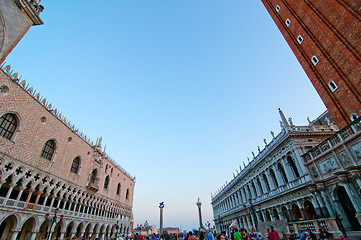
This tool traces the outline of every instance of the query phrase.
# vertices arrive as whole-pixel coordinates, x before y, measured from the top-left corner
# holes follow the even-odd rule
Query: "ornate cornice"
[[[16,4],[21,8],[23,9],[33,22],[34,25],[39,25],[43,24],[43,21],[40,19],[39,14],[43,11],[44,7],[34,0],[16,0]]]

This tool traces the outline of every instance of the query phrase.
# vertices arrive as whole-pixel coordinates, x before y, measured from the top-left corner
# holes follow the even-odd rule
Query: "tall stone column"
[[[199,215],[199,229],[201,230],[203,228],[202,219],[201,208],[202,202],[201,204],[199,197],[198,200],[196,203],[197,207],[198,207]]]
[[[164,234],[163,233],[163,216],[164,202],[161,202],[159,206],[160,210],[160,235]]]

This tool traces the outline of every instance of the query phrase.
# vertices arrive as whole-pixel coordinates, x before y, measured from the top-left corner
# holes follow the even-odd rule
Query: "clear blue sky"
[[[166,226],[178,226],[185,230],[198,226],[196,201],[199,196],[203,204],[203,221],[211,221],[213,217],[210,202],[211,192],[215,192],[251,154],[251,150],[257,153],[257,145],[264,147],[263,138],[271,140],[270,129],[276,133],[280,132],[278,107],[282,108],[287,117],[292,116],[295,124],[307,124],[306,117],[315,118],[326,109],[310,82],[260,0],[125,0],[91,1],[80,0],[76,1],[43,1],[45,9],[41,16],[45,24],[31,28],[6,61],[51,103],[61,111],[93,140],[101,136],[109,154],[136,178],[134,209],[135,225],[147,221],[159,226],[159,202],[165,201],[164,220]]]

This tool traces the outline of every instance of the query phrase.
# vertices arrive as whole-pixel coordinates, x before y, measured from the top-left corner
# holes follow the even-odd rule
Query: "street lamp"
[[[249,213],[250,215],[251,213],[254,219],[255,226],[257,229],[258,222],[256,214],[256,210],[255,207],[252,202],[252,199],[249,199],[249,203],[250,205],[248,214]],[[247,210],[247,207],[245,203],[243,206],[244,211],[245,210]],[[256,206],[258,207],[256,208],[261,209],[261,206],[259,205]]]
[[[57,223],[57,214],[59,211],[58,207],[57,209],[56,207],[54,216],[50,219],[49,218],[49,214],[48,212],[45,216],[45,219],[47,222],[50,221],[50,227],[47,228],[46,237],[47,240],[51,239],[50,238],[50,234],[52,227],[54,223]],[[63,215],[61,215],[59,219],[59,222],[63,220]]]

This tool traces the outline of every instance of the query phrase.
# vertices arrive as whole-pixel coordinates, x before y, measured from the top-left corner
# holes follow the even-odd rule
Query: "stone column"
[[[300,176],[305,175],[303,174],[307,173],[306,167],[304,166],[304,162],[300,155],[298,150],[297,149],[293,149],[295,150],[292,150],[292,156],[294,160],[294,161],[299,173],[300,173]]]
[[[241,206],[242,204],[242,199],[241,190],[239,190],[241,189],[237,190],[238,200],[238,205]]]
[[[201,208],[202,202],[201,204],[199,197],[198,200],[196,203],[197,207],[198,207],[199,217],[199,227],[200,225],[199,229],[201,230],[203,228],[202,219]]]
[[[261,190],[257,180],[257,177],[253,179],[253,182],[256,189],[257,197],[263,196],[262,195],[262,190]]]
[[[348,194],[351,201],[354,206],[355,209],[357,213],[361,213],[361,200],[357,193],[357,192],[353,185],[348,181],[343,181],[345,182],[343,186],[344,186],[347,193]]]
[[[290,182],[297,179],[296,175],[292,167],[288,161],[289,160],[285,159],[283,160],[284,164],[283,163],[285,170],[285,171],[289,181]]]
[[[324,210],[322,208],[317,197],[316,196],[316,192],[314,190],[310,190],[310,191],[312,195],[311,201],[316,209],[315,209],[317,216],[318,214],[321,218],[322,215],[324,215],[322,211]]]
[[[100,240],[104,240],[104,237],[105,233],[103,231],[100,235]]]
[[[42,193],[43,192],[38,192],[38,194],[35,201],[33,210],[36,210],[36,206],[37,206],[39,200]]]
[[[65,232],[62,231],[60,234],[60,239],[64,239]]]
[[[270,175],[271,175],[269,169],[267,169],[265,174],[267,179],[270,186],[270,191],[274,190],[275,188],[276,190],[276,186],[273,180]]]
[[[50,204],[50,207],[51,209],[55,200],[55,196],[53,199],[52,197],[52,200]]]
[[[244,187],[241,189],[241,193],[240,191],[242,198],[241,197],[242,200],[241,205],[243,205],[246,201],[247,198],[246,195]]]
[[[160,210],[160,235],[164,234],[163,233],[163,214],[164,204],[162,201],[162,204],[161,202],[159,206]]]
[[[285,181],[284,183],[283,176],[282,178],[279,168],[274,165],[272,165],[273,171],[275,175],[276,180],[277,180],[279,186],[284,185]]]
[[[59,209],[60,203],[61,203],[61,199],[58,199],[57,207],[55,207]]]
[[[28,205],[33,192],[36,191],[34,189],[30,189],[27,197],[26,202],[24,206],[24,208],[27,208]]]
[[[6,203],[10,196],[11,192],[12,192],[15,185],[14,184],[10,184],[9,187],[8,191],[5,197],[4,203]]]
[[[263,189],[264,194],[268,192],[269,192],[269,190],[266,185],[265,180],[263,176],[264,175],[259,175],[260,182]]]
[[[43,206],[42,204],[42,209],[40,210],[43,210],[46,204],[47,200],[49,196],[50,195],[46,195],[46,197],[44,199]]]
[[[355,217],[359,222],[361,225],[361,200],[357,192],[352,183],[351,183],[346,179],[340,181],[344,183],[343,185],[356,211]]]
[[[326,208],[330,215],[330,217],[333,217],[331,218],[335,217],[335,214],[333,210],[335,208],[332,208],[330,203],[325,193],[325,189],[326,188],[322,187],[320,188],[319,188],[322,198],[324,201],[326,205]]]
[[[251,180],[252,184],[251,183],[252,188],[251,186],[253,193],[253,198],[256,198],[261,195],[259,193],[257,190],[257,188],[254,179]]]
[[[301,215],[303,219],[307,220],[307,214],[306,214],[303,206],[302,205],[302,201],[297,201],[298,205],[301,206],[299,210],[300,210]]]
[[[254,220],[251,215],[251,213],[248,217],[249,222],[248,220],[249,226],[248,224],[248,229],[252,226],[254,225]]]
[[[21,196],[25,189],[23,188],[21,188],[15,201],[15,205],[16,207],[19,201]]]
[[[11,235],[11,240],[16,240],[17,236],[20,231],[16,230],[13,230],[12,237]]]
[[[328,208],[326,206],[324,202],[323,200],[322,202],[322,197],[319,191],[315,191],[316,199],[315,197],[316,201],[318,201],[320,205],[322,210],[327,211],[328,215],[333,216],[332,214],[334,214],[332,213],[334,212],[330,213]]]
[[[289,165],[286,163],[286,159],[283,157],[280,161],[281,165],[283,168],[286,176],[288,180],[288,182],[290,182],[296,178],[293,175],[293,170],[291,170]]]
[[[32,232],[30,240],[36,240],[36,236],[38,232]]]
[[[353,180],[354,178],[357,183],[360,189],[361,189],[361,174],[354,174],[353,176]]]

